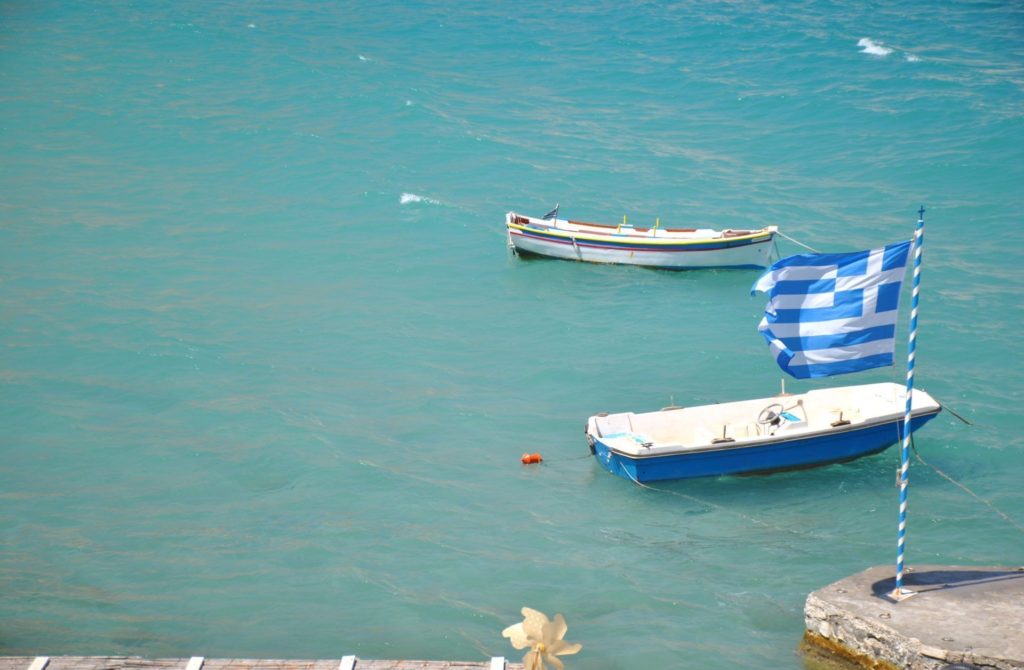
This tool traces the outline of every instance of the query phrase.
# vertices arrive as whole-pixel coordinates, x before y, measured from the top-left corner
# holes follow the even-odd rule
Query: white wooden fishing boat
[[[687,228],[664,228],[658,223],[648,228],[634,227],[625,223],[618,225],[590,223],[557,218],[557,208],[541,219],[510,212],[505,216],[509,246],[519,253],[590,262],[638,265],[668,269],[687,269],[721,267],[744,267],[759,268],[769,265],[777,227],[773,226],[755,230],[722,230]]]
[[[673,408],[639,414],[631,412],[592,415],[588,420],[585,431],[591,450],[600,464],[612,473],[638,482],[720,475],[778,471],[851,460],[883,450],[901,440],[907,389],[896,383],[877,383],[815,390],[806,393],[683,408]],[[914,430],[936,416],[942,408],[928,393],[918,389],[912,395],[912,426]]]

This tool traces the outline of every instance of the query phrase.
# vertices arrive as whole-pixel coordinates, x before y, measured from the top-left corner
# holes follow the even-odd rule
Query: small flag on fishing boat
[[[556,204],[555,208],[545,214],[542,218],[544,220],[548,220],[557,219],[560,204]]]
[[[770,297],[758,328],[783,371],[797,378],[817,378],[860,371],[893,364],[896,325],[901,287],[905,274],[911,244],[910,240],[871,250],[832,254],[802,254],[781,259],[771,266],[754,284],[751,293],[762,291]]]

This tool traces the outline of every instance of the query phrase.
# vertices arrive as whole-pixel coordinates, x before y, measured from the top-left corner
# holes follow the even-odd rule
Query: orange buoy
[[[540,463],[543,459],[539,453],[528,454],[530,453],[524,453],[521,458],[521,462],[524,464],[529,464]]]

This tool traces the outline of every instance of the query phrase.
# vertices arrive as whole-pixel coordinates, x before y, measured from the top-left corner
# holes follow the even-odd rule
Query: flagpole
[[[908,345],[908,359],[906,379],[906,407],[904,416],[900,474],[899,513],[895,588],[889,595],[898,602],[915,594],[912,590],[903,589],[904,558],[908,488],[909,454],[912,431],[912,419],[911,415],[912,405],[913,383],[919,298],[920,270],[922,253],[924,218],[925,209],[922,205],[919,211],[919,218],[915,229],[913,251],[914,258],[911,311]]]

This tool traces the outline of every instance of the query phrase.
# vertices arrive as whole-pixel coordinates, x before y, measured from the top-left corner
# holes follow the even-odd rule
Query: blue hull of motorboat
[[[904,422],[901,420],[861,427],[844,427],[831,433],[781,439],[766,444],[727,446],[714,449],[689,451],[646,457],[633,457],[613,451],[598,437],[593,440],[592,450],[599,463],[611,473],[641,483],[663,480],[716,476],[763,473],[806,468],[851,460],[882,451],[900,440]],[[911,422],[914,432],[938,414],[937,410],[932,413],[914,416]]]

